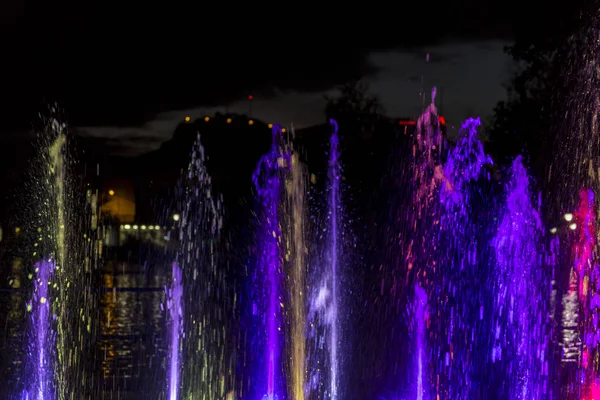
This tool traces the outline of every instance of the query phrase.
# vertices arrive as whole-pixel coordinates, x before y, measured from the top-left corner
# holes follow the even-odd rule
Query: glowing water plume
[[[57,107],[50,107],[49,117],[42,117],[43,128],[38,131],[38,158],[32,173],[34,191],[31,196],[38,202],[33,206],[29,229],[34,234],[35,242],[33,256],[50,256],[56,262],[53,285],[52,308],[56,326],[56,363],[53,367],[57,400],[63,400],[78,394],[84,395],[94,390],[96,383],[87,381],[87,361],[83,356],[83,351],[90,342],[94,322],[90,311],[94,307],[96,294],[89,289],[92,277],[90,273],[99,251],[95,221],[90,218],[89,209],[96,206],[96,202],[86,201],[85,192],[81,180],[73,179],[73,169],[76,164],[69,150],[69,138],[67,125],[59,120]],[[86,382],[76,390],[71,386],[73,382]]]
[[[57,341],[58,351],[58,364],[55,371],[59,400],[67,399],[67,376],[68,350],[70,346],[66,332],[69,322],[67,318],[68,288],[67,262],[65,232],[66,211],[65,206],[65,169],[63,153],[66,142],[66,137],[63,131],[66,126],[53,119],[51,127],[57,134],[56,139],[49,149],[50,159],[49,170],[54,179],[53,187],[55,206],[55,219],[50,230],[55,237],[55,247],[56,269],[59,283],[61,287],[58,298],[58,307],[62,309],[58,313]]]
[[[417,284],[415,286],[415,297],[413,314],[414,328],[413,326],[414,337],[412,338],[415,342],[416,359],[417,369],[415,390],[414,395],[416,400],[422,400],[427,399],[426,394],[426,390],[424,382],[424,378],[426,374],[427,355],[426,330],[426,320],[428,319],[427,302],[427,292]]]
[[[407,292],[414,296],[413,301],[407,302],[407,307],[423,299],[438,302],[435,291],[435,281],[440,272],[438,266],[440,215],[439,199],[443,173],[441,158],[443,139],[440,130],[436,107],[432,101],[417,121],[416,131],[413,138],[410,171],[411,198],[410,203],[411,212],[407,217],[407,238],[404,251],[406,259],[406,284]],[[440,335],[444,333],[434,330],[437,324],[433,322],[427,325],[431,331],[421,337],[428,338],[427,344],[420,339],[412,340],[411,349],[417,370],[407,375],[415,378],[417,382],[406,382],[409,387],[418,386],[414,395],[425,396],[430,393],[433,386],[432,381],[425,378],[432,376],[437,382],[436,371],[437,355],[431,360],[423,356],[425,346],[431,349],[432,354],[440,354],[442,350],[434,346],[446,342]],[[416,337],[420,337],[418,331],[420,329],[423,316],[418,312],[412,312],[408,325],[417,330]],[[428,304],[429,316],[436,314]],[[432,99],[435,100],[435,88],[432,93]],[[428,397],[417,397],[421,399]]]
[[[180,340],[183,333],[183,326],[182,321],[183,311],[182,298],[183,294],[182,271],[177,263],[173,263],[172,270],[172,284],[167,293],[168,296],[167,307],[169,318],[169,356],[168,360],[169,376],[168,388],[169,390],[169,400],[179,400],[178,394],[180,387]]]
[[[479,117],[476,118],[469,118],[463,123],[459,132],[460,137],[453,149],[449,151],[448,157],[444,167],[444,184],[442,190],[442,200],[445,204],[449,212],[457,212],[464,214],[468,209],[468,191],[466,185],[471,182],[476,181],[481,177],[484,166],[493,164],[492,160],[484,151],[482,142],[477,137],[478,132],[477,130],[481,125],[481,121]]]
[[[55,228],[56,240],[56,249],[59,269],[64,267],[66,257],[65,224],[66,220],[65,199],[65,182],[66,174],[63,154],[66,142],[66,137],[63,132],[65,125],[59,123],[56,119],[52,123],[52,129],[59,134],[49,150],[50,156],[50,173],[54,175],[55,198],[57,210],[56,217],[57,219]]]
[[[478,367],[473,360],[475,350],[488,330],[483,327],[485,307],[481,299],[486,296],[481,289],[485,284],[485,278],[481,267],[482,249],[487,248],[487,241],[483,239],[488,224],[483,224],[472,216],[482,213],[479,203],[486,198],[482,191],[490,179],[484,167],[493,164],[491,158],[484,152],[483,145],[477,137],[477,130],[481,124],[480,118],[469,118],[462,124],[456,144],[448,150],[447,159],[444,165],[440,197],[442,208],[440,214],[440,227],[438,261],[441,267],[435,278],[435,292],[438,300],[435,306],[435,334],[437,338],[433,346],[434,350],[440,354],[440,360],[435,364],[439,380],[437,392],[444,399],[467,399],[471,397],[472,370]]]
[[[28,306],[32,313],[32,324],[30,334],[32,340],[31,363],[33,367],[34,378],[31,382],[32,386],[28,392],[27,396],[33,400],[53,400],[55,397],[53,377],[52,379],[54,364],[54,343],[55,337],[52,325],[52,316],[50,307],[51,303],[50,299],[49,286],[56,265],[51,261],[44,261],[37,262],[35,266],[36,277],[34,283],[35,290],[32,302]]]
[[[306,168],[300,160],[297,152],[291,152],[291,171],[287,174],[283,218],[286,226],[285,239],[287,248],[285,257],[290,271],[287,277],[290,306],[290,334],[288,340],[288,347],[290,349],[289,364],[290,375],[289,390],[292,400],[303,400],[305,396],[306,354],[306,294],[306,259],[307,245],[305,241],[306,217],[307,213],[306,206],[306,193],[307,173]]]
[[[318,203],[319,213],[322,217],[314,233],[322,240],[314,257],[314,268],[311,268],[310,283],[307,336],[309,345],[308,352],[308,397],[312,399],[336,399],[345,398],[346,386],[340,383],[343,378],[343,347],[346,343],[342,320],[345,316],[342,305],[344,299],[342,286],[344,259],[344,252],[347,248],[345,242],[348,238],[343,211],[342,196],[342,168],[340,160],[338,126],[337,121],[330,119],[331,131],[327,181],[322,203]]]
[[[284,330],[282,318],[283,298],[282,288],[283,280],[281,245],[280,211],[282,184],[282,173],[287,173],[290,163],[290,155],[288,150],[282,147],[281,126],[275,125],[272,129],[273,140],[270,152],[262,157],[253,176],[253,181],[257,190],[260,201],[259,227],[257,249],[258,257],[255,278],[259,298],[255,298],[255,307],[254,314],[263,318],[265,337],[258,340],[264,344],[264,366],[257,365],[253,368],[256,379],[255,391],[264,394],[264,399],[273,400],[278,398],[283,386],[282,367],[280,361]]]
[[[540,240],[543,229],[539,214],[532,203],[528,176],[520,156],[513,161],[510,180],[506,187],[507,194],[505,210],[493,245],[496,251],[497,272],[495,276],[495,290],[492,362],[500,363],[506,385],[505,397],[511,399],[546,399],[548,380],[546,365],[548,361],[550,341],[548,333],[548,304],[547,277],[544,271]]]
[[[228,392],[235,391],[235,350],[231,342],[230,319],[234,312],[234,296],[232,290],[227,284],[227,266],[220,258],[220,248],[224,245],[221,234],[223,220],[221,198],[213,195],[211,179],[206,168],[204,148],[198,136],[191,152],[191,159],[181,179],[177,189],[176,204],[167,217],[170,221],[175,214],[180,216],[172,236],[175,245],[173,258],[178,262],[173,267],[174,284],[182,286],[172,293],[181,299],[179,310],[182,326],[178,336],[171,324],[171,358],[179,355],[180,387],[177,394],[181,399],[200,400],[224,399]],[[175,379],[175,370],[171,369],[169,379]],[[176,337],[180,341],[178,346],[172,342]],[[177,348],[181,348],[180,353],[172,353]],[[171,362],[171,368],[176,366],[177,362]],[[174,389],[174,384],[169,387],[170,392]]]
[[[331,224],[329,232],[329,236],[331,279],[332,302],[331,309],[331,321],[329,346],[330,356],[330,398],[334,400],[338,400],[339,388],[339,367],[340,363],[338,358],[339,332],[338,308],[339,294],[339,276],[338,266],[339,257],[338,253],[339,249],[339,213],[338,209],[340,206],[340,181],[341,177],[340,168],[338,146],[339,141],[337,133],[338,131],[338,126],[336,121],[331,118],[330,122],[334,130],[331,137],[330,142],[329,179],[330,190],[329,197],[329,211]]]

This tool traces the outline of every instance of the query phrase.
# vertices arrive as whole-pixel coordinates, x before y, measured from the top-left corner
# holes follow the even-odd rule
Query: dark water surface
[[[120,262],[106,264],[102,271],[98,271],[100,286],[97,290],[96,307],[90,307],[97,321],[91,335],[92,348],[85,349],[82,365],[74,366],[85,371],[82,375],[90,378],[88,384],[74,382],[70,384],[78,399],[164,399],[166,350],[165,333],[166,312],[164,288],[167,283],[167,270],[162,267],[147,268]],[[14,274],[22,268],[15,267],[11,275],[0,287],[0,394],[0,398],[12,399],[27,378],[22,372],[28,341],[26,336],[28,327],[26,304],[31,296],[31,291],[28,286],[26,273]],[[23,282],[15,282],[15,277],[20,275]]]

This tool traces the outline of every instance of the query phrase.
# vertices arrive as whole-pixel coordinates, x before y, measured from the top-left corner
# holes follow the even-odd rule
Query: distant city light
[[[285,127],[284,129],[283,127],[281,130],[282,133],[285,133],[286,131]]]
[[[210,119],[210,117],[206,116],[204,119],[205,122],[208,122]]]
[[[127,224],[125,226],[124,224],[124,229],[128,230],[131,229],[131,225]]]
[[[160,226],[159,225],[155,225],[155,227],[153,227],[157,230],[160,230]]]
[[[571,230],[575,230],[577,228],[577,224],[575,223],[573,223],[569,225],[569,227]]]
[[[15,233],[18,234],[21,232],[21,228],[20,227],[16,227],[15,229]]]
[[[268,127],[269,129],[273,127],[273,124],[268,124]]]
[[[566,213],[564,216],[565,220],[568,222],[570,222],[573,218],[573,214],[571,213]]]
[[[249,100],[253,100],[253,95],[249,95],[248,98]]]
[[[146,230],[146,226],[145,225],[141,225],[141,229],[144,230]]]
[[[135,230],[138,230],[138,225],[133,225],[133,227],[131,227]]]
[[[110,196],[114,196],[115,195],[115,191],[111,189],[111,190],[108,191],[108,192]]]
[[[185,122],[190,122],[191,118],[188,116],[185,117]]]
[[[226,122],[228,123],[228,124],[232,122],[232,119],[231,118],[227,118]]]
[[[150,225],[148,227],[149,230],[154,230],[154,226]]]
[[[173,218],[174,221],[179,221],[180,217],[180,215],[178,214],[174,214],[172,218]]]
[[[555,227],[554,227],[550,229],[550,233],[555,234],[557,232],[557,228]]]
[[[253,120],[249,120],[248,123],[249,125],[253,125],[254,123],[254,121]]]

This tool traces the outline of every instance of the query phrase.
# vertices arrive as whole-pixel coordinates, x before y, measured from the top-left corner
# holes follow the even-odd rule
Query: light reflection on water
[[[168,281],[163,271],[157,273],[129,268],[121,268],[117,273],[109,272],[102,274],[103,292],[99,297],[100,315],[98,346],[101,373],[104,381],[103,392],[121,392],[120,399],[126,393],[151,394],[156,395],[162,388],[158,381],[163,381],[166,348],[164,338],[165,312],[160,308],[165,299],[164,288]]]
[[[165,323],[166,313],[160,308],[165,299],[164,287],[168,282],[168,272],[163,268],[145,268],[119,263],[117,269],[108,264],[104,271],[98,271],[98,296],[90,296],[97,299],[98,303],[89,307],[97,311],[94,318],[98,318],[97,331],[90,332],[96,343],[92,348],[84,349],[83,365],[76,366],[85,370],[83,375],[91,378],[92,383],[83,388],[73,382],[73,390],[79,392],[80,398],[114,400],[160,399],[164,390],[166,360]],[[26,270],[20,268],[0,284],[0,393],[18,393],[25,377],[22,375],[26,350],[27,313],[25,307],[31,292],[28,288]],[[24,282],[15,281],[17,277]]]

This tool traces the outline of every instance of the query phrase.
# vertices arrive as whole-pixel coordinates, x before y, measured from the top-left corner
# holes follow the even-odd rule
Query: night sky
[[[248,112],[248,94],[254,95],[253,116],[268,122],[308,126],[323,121],[324,95],[349,79],[362,77],[370,84],[372,92],[380,97],[389,117],[411,116],[421,104],[420,91],[435,85],[444,96],[437,101],[451,125],[470,115],[489,117],[495,104],[506,96],[504,86],[513,68],[510,57],[502,52],[522,27],[543,20],[543,9],[532,1],[526,10],[515,11],[515,1],[467,1],[392,3],[356,2],[340,10],[316,8],[300,3],[281,3],[279,9],[256,9],[251,4],[195,7],[166,3],[155,9],[126,7],[121,4],[70,2],[3,2],[0,6],[0,42],[3,54],[0,80],[1,139],[22,140],[46,102],[57,101],[65,111],[68,121],[80,134],[97,137],[109,143],[117,154],[135,155],[154,149],[170,137],[176,124],[186,116],[199,117],[219,111]]]

